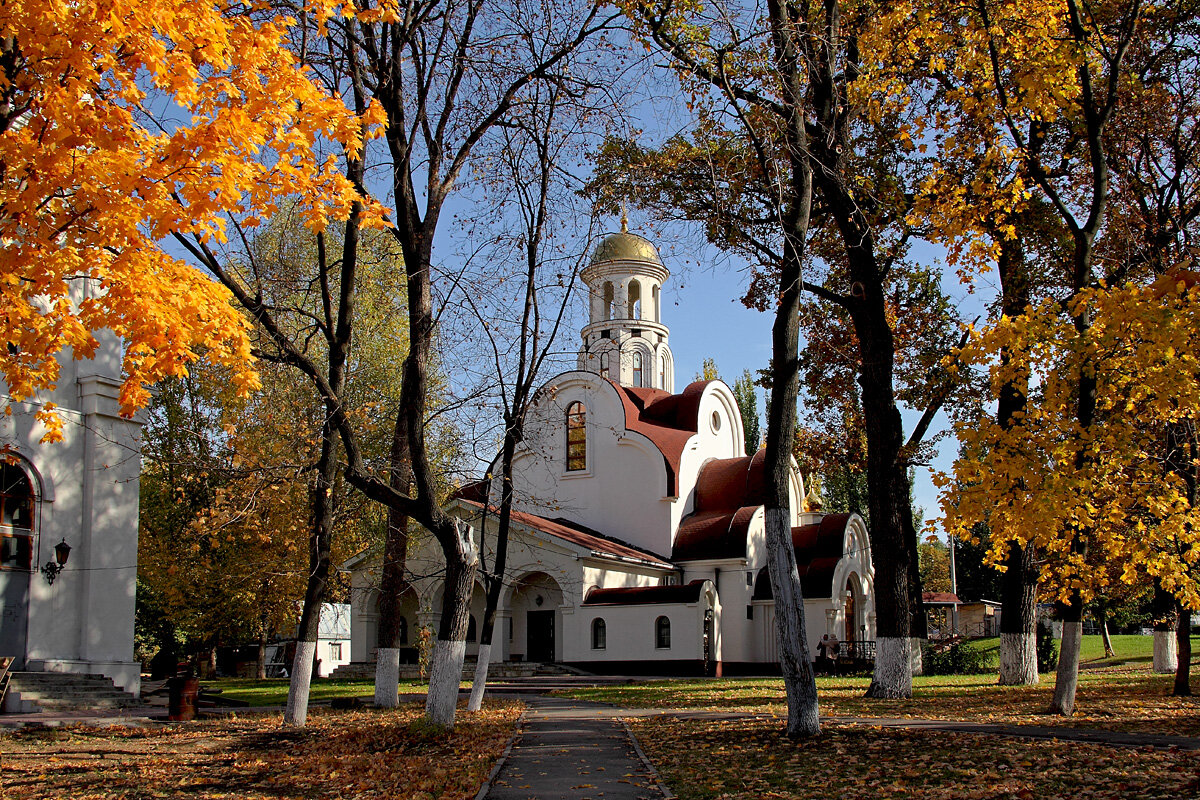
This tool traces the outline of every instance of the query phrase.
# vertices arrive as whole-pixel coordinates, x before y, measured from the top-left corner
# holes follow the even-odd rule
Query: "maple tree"
[[[229,293],[160,245],[173,232],[218,242],[226,236],[225,213],[268,218],[279,195],[299,196],[307,222],[315,227],[347,214],[357,194],[352,184],[324,156],[318,142],[331,141],[353,152],[362,146],[364,123],[315,83],[284,45],[295,19],[265,6],[240,14],[213,0],[151,0],[137,4],[99,0],[6,1],[0,41],[0,236],[6,243],[0,258],[3,337],[11,345],[0,352],[0,371],[12,400],[35,403],[48,440],[58,439],[61,425],[51,404],[38,401],[39,393],[54,386],[59,372],[56,356],[68,348],[76,359],[95,353],[97,332],[107,328],[125,341],[121,408],[128,415],[149,400],[148,385],[168,376],[180,376],[199,355],[230,367],[230,381],[242,391],[254,389],[246,319],[228,303]]]
[[[1078,647],[1084,603],[1103,573],[1087,569],[1089,551],[1100,546],[1106,555],[1123,555],[1121,528],[1145,525],[1104,481],[1137,467],[1137,453],[1153,462],[1154,456],[1116,418],[1134,409],[1103,396],[1110,361],[1153,384],[1156,360],[1175,351],[1162,338],[1139,349],[1140,363],[1106,338],[1116,329],[1142,337],[1136,318],[1163,323],[1163,314],[1186,314],[1187,299],[1162,286],[1150,289],[1122,283],[1133,275],[1122,266],[1106,271],[1098,254],[1106,236],[1115,243],[1120,229],[1107,228],[1114,185],[1112,123],[1120,111],[1148,99],[1138,81],[1139,53],[1151,64],[1172,49],[1186,60],[1192,50],[1162,18],[1175,16],[1175,3],[1070,1],[1037,7],[983,2],[969,9],[938,3],[900,4],[887,15],[879,37],[892,57],[927,66],[926,73],[946,84],[947,113],[938,120],[950,130],[936,142],[947,162],[975,160],[985,168],[969,186],[929,193],[929,210],[944,223],[947,236],[969,243],[969,254],[996,253],[1013,265],[1027,229],[1017,214],[1041,204],[1062,243],[1058,265],[1061,289],[1053,300],[1021,308],[1017,293],[1008,294],[1006,311],[985,336],[994,395],[1004,400],[1002,422],[961,429],[967,446],[956,470],[973,486],[983,479],[992,489],[991,510],[972,501],[969,521],[956,507],[964,483],[945,491],[947,514],[958,532],[986,519],[991,532],[994,558],[1021,556],[1032,541],[1065,615],[1063,656],[1059,662],[1053,711],[1071,715],[1078,676]],[[1068,511],[1066,517],[1025,517],[1022,522],[1056,520],[1047,536],[1014,526],[1021,509],[1041,508],[1049,501]],[[1168,425],[1175,417],[1164,418],[1136,392],[1138,414]],[[1028,435],[1057,414],[1057,441]],[[1047,359],[1059,359],[1053,380],[1040,382]],[[963,461],[986,458],[989,468],[980,473]],[[915,93],[894,83],[895,95],[910,100]],[[1146,519],[1158,521],[1165,508],[1144,511]],[[1172,385],[1186,406],[1189,387]],[[1048,463],[1060,471],[1053,481],[1044,479]],[[1132,448],[1114,457],[1108,446]],[[1155,530],[1174,527],[1165,520]]]

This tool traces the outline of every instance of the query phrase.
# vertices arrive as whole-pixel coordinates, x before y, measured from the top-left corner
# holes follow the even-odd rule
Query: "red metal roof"
[[[594,589],[589,591],[583,602],[583,606],[614,605],[633,605],[694,603],[699,601],[701,590],[706,581],[696,580],[684,585],[677,585]]]
[[[662,390],[624,386],[609,380],[618,391],[624,407],[626,429],[639,433],[651,441],[663,456],[667,474],[667,495],[678,496],[678,474],[681,458],[688,441],[698,428],[698,411],[700,399],[709,382],[701,381],[692,383],[680,394],[674,395]]]
[[[927,592],[922,592],[922,600],[924,604],[941,605],[952,605],[961,603],[956,594],[947,592]]]
[[[673,544],[672,560],[687,561],[745,557],[749,525],[755,513],[766,501],[765,492],[764,451],[760,450],[755,456],[713,460],[706,463],[697,477],[694,512],[681,522]]]
[[[792,528],[792,538],[802,590],[804,598],[833,597],[833,577],[837,564],[843,556],[845,532],[851,514],[827,514],[818,523]],[[763,567],[756,579],[753,597],[756,601],[773,598],[767,567]]]
[[[526,527],[531,528],[588,549],[599,555],[628,560],[633,560],[673,569],[674,565],[657,555],[563,519],[550,520],[530,513],[512,510],[512,520]],[[484,504],[471,500],[462,499],[463,503],[481,510]],[[490,505],[488,509],[489,514],[499,514],[499,508]]]

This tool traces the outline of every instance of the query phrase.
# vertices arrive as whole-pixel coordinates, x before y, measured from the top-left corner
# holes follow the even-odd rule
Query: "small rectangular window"
[[[747,605],[746,610],[746,620],[753,620],[754,616],[754,605]]]
[[[330,643],[330,659],[333,661],[342,661],[342,643]]]
[[[746,571],[745,575],[746,585],[748,587],[752,587],[754,584],[754,575],[753,571]]]

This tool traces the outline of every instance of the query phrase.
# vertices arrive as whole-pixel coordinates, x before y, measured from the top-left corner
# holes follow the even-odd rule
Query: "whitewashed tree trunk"
[[[438,639],[434,645],[430,667],[430,680],[426,708],[426,716],[432,724],[448,728],[453,726],[467,642]]]
[[[399,673],[399,648],[377,648],[377,654],[374,703],[379,708],[396,708],[399,704],[398,695]]]
[[[303,727],[306,723],[312,674],[317,644],[311,641],[299,641],[297,645],[289,687],[289,693],[284,718],[284,724]]]
[[[1176,632],[1172,630],[1163,631],[1155,630],[1153,634],[1153,660],[1152,665],[1154,673],[1168,674],[1176,672],[1178,665],[1178,654],[1176,638]]]
[[[1023,632],[1021,633],[1002,633],[1000,637],[1000,653],[999,684],[1004,685],[1036,685],[1039,681],[1036,646],[1036,636],[1034,632]]]
[[[1082,635],[1082,621],[1063,621],[1062,626],[1062,634],[1054,694],[1050,712],[1069,716],[1073,715],[1078,682],[1079,660]]]
[[[476,712],[480,710],[485,693],[492,647],[492,644],[480,644],[471,692],[467,708],[467,712]]]
[[[912,688],[911,655],[912,639],[908,637],[878,637],[876,647],[876,659],[872,682],[873,698],[896,699],[912,697]]]
[[[910,664],[912,676],[920,676],[924,674],[923,667],[923,646],[925,640],[918,637],[910,637]]]
[[[817,691],[808,650],[799,577],[791,538],[790,515],[788,508],[768,508],[765,512],[766,544],[768,552],[768,569],[775,601],[775,623],[779,660],[788,702],[787,734],[794,737],[811,737],[820,733]]]

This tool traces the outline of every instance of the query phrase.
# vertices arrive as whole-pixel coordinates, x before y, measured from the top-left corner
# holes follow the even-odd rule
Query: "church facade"
[[[695,382],[674,393],[674,363],[661,313],[661,292],[669,273],[650,241],[623,230],[602,240],[581,276],[589,291],[589,320],[582,330],[577,369],[554,377],[538,391],[514,465],[515,502],[506,576],[491,653],[493,661],[559,662],[596,672],[651,674],[721,674],[768,672],[777,664],[774,616],[764,540],[764,450],[748,456],[741,417],[732,390],[720,380]],[[873,570],[866,528],[858,515],[821,515],[816,494],[806,494],[801,474],[791,473],[792,538],[801,575],[810,653],[825,633],[845,642],[874,640]],[[408,556],[413,585],[402,604],[401,647],[414,654],[420,628],[437,628],[442,588],[437,576],[439,551],[432,539],[415,537]],[[378,607],[378,559],[364,554],[344,564],[352,581],[352,659],[373,661]],[[480,482],[457,493],[447,509],[470,525],[486,564],[493,563],[499,485]],[[468,656],[476,652],[474,630],[485,609],[481,582],[472,595]]]
[[[119,416],[121,348],[115,337],[103,331],[95,358],[75,361],[67,353],[59,357],[60,373],[55,387],[43,398],[56,404],[63,423],[63,442],[42,444],[45,429],[36,418],[34,405],[10,400],[0,382],[0,404],[10,405],[11,413],[0,418],[0,555],[0,655],[13,658],[13,670],[70,672],[107,675],[119,687],[137,695],[140,685],[140,664],[133,658],[141,422]]]

